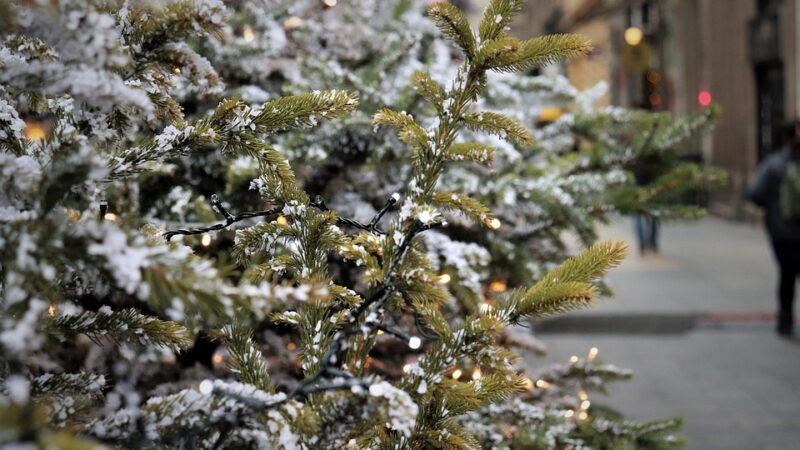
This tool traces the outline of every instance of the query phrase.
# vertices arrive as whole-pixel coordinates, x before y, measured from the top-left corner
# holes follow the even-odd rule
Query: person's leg
[[[645,239],[645,231],[644,220],[643,215],[637,213],[634,217],[634,224],[635,230],[639,245],[640,253],[644,253],[646,244]]]
[[[658,244],[659,224],[659,220],[655,217],[651,217],[651,246],[654,252],[658,252]]]
[[[779,280],[778,287],[778,301],[777,330],[780,335],[791,335],[793,328],[793,302],[795,291],[795,286],[797,275],[797,267],[794,263],[797,258],[793,253],[793,246],[788,242],[775,241],[773,244],[778,265]]]

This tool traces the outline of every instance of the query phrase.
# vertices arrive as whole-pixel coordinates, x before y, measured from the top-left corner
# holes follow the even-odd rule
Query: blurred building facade
[[[714,196],[711,206],[716,213],[733,218],[748,217],[752,211],[743,195],[759,161],[780,145],[780,130],[786,121],[800,117],[800,67],[800,0],[528,0],[524,12],[514,24],[512,32],[523,39],[549,32],[575,32],[587,35],[595,43],[595,51],[587,58],[571,62],[567,67],[568,76],[577,87],[586,88],[607,79],[612,87],[604,103],[686,114],[711,101],[723,106],[723,114],[713,135],[696,145],[691,151],[708,163],[724,168],[730,175],[729,186]],[[472,0],[472,14],[479,14],[488,0]]]

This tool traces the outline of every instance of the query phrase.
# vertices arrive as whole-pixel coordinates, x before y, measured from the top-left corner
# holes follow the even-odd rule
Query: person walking
[[[749,191],[750,200],[765,210],[765,222],[779,270],[777,333],[782,336],[792,336],[794,329],[794,302],[796,281],[800,273],[800,121],[795,121],[786,127],[785,137],[786,145],[771,155],[759,165],[756,177]]]

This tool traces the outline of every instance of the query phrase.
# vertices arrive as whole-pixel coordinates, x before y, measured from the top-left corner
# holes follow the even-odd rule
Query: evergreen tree
[[[2,444],[51,448],[97,448],[99,443],[126,448],[602,448],[671,448],[677,445],[675,420],[638,425],[590,408],[585,392],[629,373],[601,363],[594,353],[528,379],[508,346],[537,347],[512,327],[522,322],[586,306],[597,294],[603,274],[626,254],[621,243],[594,243],[593,223],[612,211],[687,214],[671,201],[675,193],[719,175],[675,162],[677,144],[708,122],[711,110],[675,124],[666,116],[617,110],[591,111],[570,88],[560,94],[551,80],[492,75],[525,70],[588,51],[589,43],[578,35],[556,35],[523,41],[507,36],[506,28],[522,1],[493,0],[475,31],[460,10],[445,2],[426,9],[433,25],[461,51],[460,64],[450,69],[451,55],[432,27],[409,28],[419,22],[415,2],[356,2],[349,8],[326,8],[318,2],[241,2],[232,10],[213,0],[154,3],[61,1],[46,8],[34,3],[1,2],[3,32],[0,44],[0,250],[2,286],[0,422]],[[538,146],[525,125],[531,118],[502,106],[509,89],[557,98],[576,111],[536,131]],[[664,160],[654,185],[633,187],[628,172],[644,154]],[[570,258],[559,234],[574,226],[589,248]],[[258,66],[265,56],[297,66],[278,77]],[[484,304],[485,285],[491,281],[515,288],[494,288]],[[327,32],[338,33],[337,45],[323,44]],[[374,40],[363,30],[372,30],[394,39]],[[524,248],[546,248],[547,252],[525,254]],[[298,35],[283,42],[287,28]],[[494,159],[496,174],[484,167]]]

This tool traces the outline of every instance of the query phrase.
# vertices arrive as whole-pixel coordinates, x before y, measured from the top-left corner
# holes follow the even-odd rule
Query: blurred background
[[[634,381],[610,392],[611,403],[635,418],[652,419],[673,415],[685,416],[690,449],[800,449],[800,340],[779,338],[774,331],[777,271],[758,210],[746,201],[746,191],[759,163],[781,146],[782,124],[797,118],[800,107],[800,0],[530,0],[511,32],[523,38],[554,32],[578,32],[593,38],[595,49],[589,58],[576,60],[563,68],[574,86],[584,90],[605,79],[612,86],[602,103],[684,114],[714,102],[724,108],[715,130],[686,157],[725,169],[729,173],[728,185],[706,198],[711,216],[695,224],[666,224],[662,229],[658,253],[634,253],[609,277],[616,296],[601,301],[596,308],[538,324],[535,331],[549,347],[549,360],[562,361],[574,354],[584,356],[593,346],[610,361],[635,371]],[[633,225],[621,218],[603,229],[602,236],[627,240],[633,250],[637,248]],[[478,16],[487,2],[480,0],[456,2]]]

